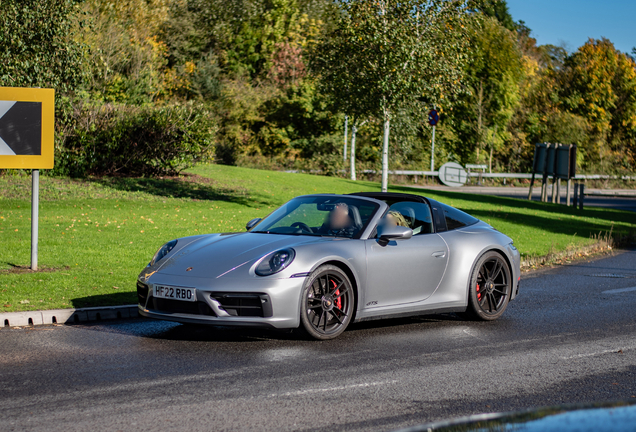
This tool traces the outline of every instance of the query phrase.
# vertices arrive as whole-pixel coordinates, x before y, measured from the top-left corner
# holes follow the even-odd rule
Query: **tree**
[[[78,0],[1,0],[0,5],[0,75],[0,85],[18,87],[50,87],[62,92],[72,92],[82,80],[81,65],[84,48],[73,40]]]
[[[139,105],[146,104],[172,96],[181,87],[189,87],[189,83],[180,80],[167,70],[167,46],[157,38],[158,31],[168,18],[170,0],[119,0],[115,2],[108,0],[85,0],[82,4],[83,11],[89,18],[88,25],[77,37],[88,47],[86,66],[86,87],[93,99],[109,102],[125,102]]]
[[[388,0],[367,1],[363,0],[353,0],[339,3],[340,15],[333,31],[327,34],[314,51],[313,70],[319,74],[323,90],[332,96],[341,110],[358,119],[376,115],[383,120],[382,190],[387,191],[389,138],[391,117],[399,107],[416,98],[426,94],[430,100],[438,102],[457,91],[468,42],[466,24],[469,16],[466,2],[462,0],[408,0],[404,1]]]
[[[363,126],[366,122],[366,120],[360,123],[354,121],[352,128],[351,144],[350,149],[350,179],[354,181],[358,180],[357,179],[356,170],[356,162],[355,164],[356,156],[356,141],[358,128]]]
[[[519,100],[519,86],[523,73],[521,56],[513,33],[505,28],[492,18],[485,17],[476,27],[473,37],[473,49],[470,61],[466,64],[464,81],[468,94],[463,96],[453,113],[456,125],[455,129],[460,138],[458,143],[461,147],[455,151],[466,161],[474,154],[478,163],[484,159],[482,150],[490,150],[489,161],[492,166],[492,152],[502,147],[508,136],[508,126]]]
[[[514,21],[508,9],[507,1],[503,0],[482,0],[478,2],[477,9],[486,16],[494,18],[505,28],[511,31],[516,31],[518,26]],[[521,21],[521,25],[525,25]]]

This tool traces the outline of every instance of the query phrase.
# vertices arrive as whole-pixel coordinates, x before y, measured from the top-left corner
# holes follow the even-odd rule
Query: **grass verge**
[[[0,311],[15,311],[126,304],[135,302],[135,278],[159,246],[173,238],[202,233],[242,231],[247,220],[265,215],[294,196],[313,193],[345,193],[380,190],[377,183],[213,165],[206,165],[191,169],[185,178],[107,178],[76,180],[41,177],[39,256],[41,271],[33,272],[28,269],[30,261],[30,177],[0,177]],[[582,211],[562,206],[507,198],[417,189],[394,185],[391,191],[423,194],[458,207],[482,219],[514,239],[527,265],[539,265],[553,259],[561,259],[612,245],[600,241],[614,235],[624,236],[636,230],[636,216],[632,213],[608,209],[588,208]]]

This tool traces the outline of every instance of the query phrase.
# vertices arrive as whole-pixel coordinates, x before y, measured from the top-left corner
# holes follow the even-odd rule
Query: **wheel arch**
[[[514,291],[515,286],[514,275],[515,274],[510,259],[504,250],[498,245],[489,245],[477,254],[475,259],[472,264],[467,283],[465,295],[467,300],[469,298],[470,292],[472,277],[478,262],[484,255],[490,252],[495,252],[503,257],[509,269],[512,279],[511,298]]]
[[[350,322],[354,322],[357,314],[357,309],[360,296],[360,283],[354,271],[348,264],[343,261],[334,258],[330,258],[315,264],[312,268],[310,273],[313,273],[315,270],[324,265],[332,265],[337,267],[345,273],[349,279],[352,285],[355,294],[354,299],[355,299],[353,316]]]

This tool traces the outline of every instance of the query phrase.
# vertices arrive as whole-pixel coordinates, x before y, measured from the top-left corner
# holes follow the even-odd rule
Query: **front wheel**
[[[332,265],[324,265],[316,269],[307,279],[302,294],[301,320],[302,326],[311,337],[320,340],[326,340],[335,338],[343,332],[351,321],[355,305],[355,294],[348,276],[339,268]]]
[[[471,276],[468,299],[468,307],[467,314],[470,317],[488,321],[497,319],[502,315],[507,307],[512,289],[512,279],[510,269],[506,261],[501,254],[493,251],[486,253],[479,258]]]

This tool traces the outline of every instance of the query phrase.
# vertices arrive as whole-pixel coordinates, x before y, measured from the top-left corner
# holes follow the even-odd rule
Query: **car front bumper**
[[[300,297],[305,277],[279,279],[266,277],[247,281],[242,278],[224,278],[212,280],[199,278],[178,277],[167,275],[156,275],[146,282],[142,277],[137,282],[137,289],[139,313],[143,316],[156,319],[186,323],[231,326],[260,326],[278,328],[297,328],[300,324]],[[153,289],[155,285],[196,289],[196,302],[190,302],[153,297]]]

